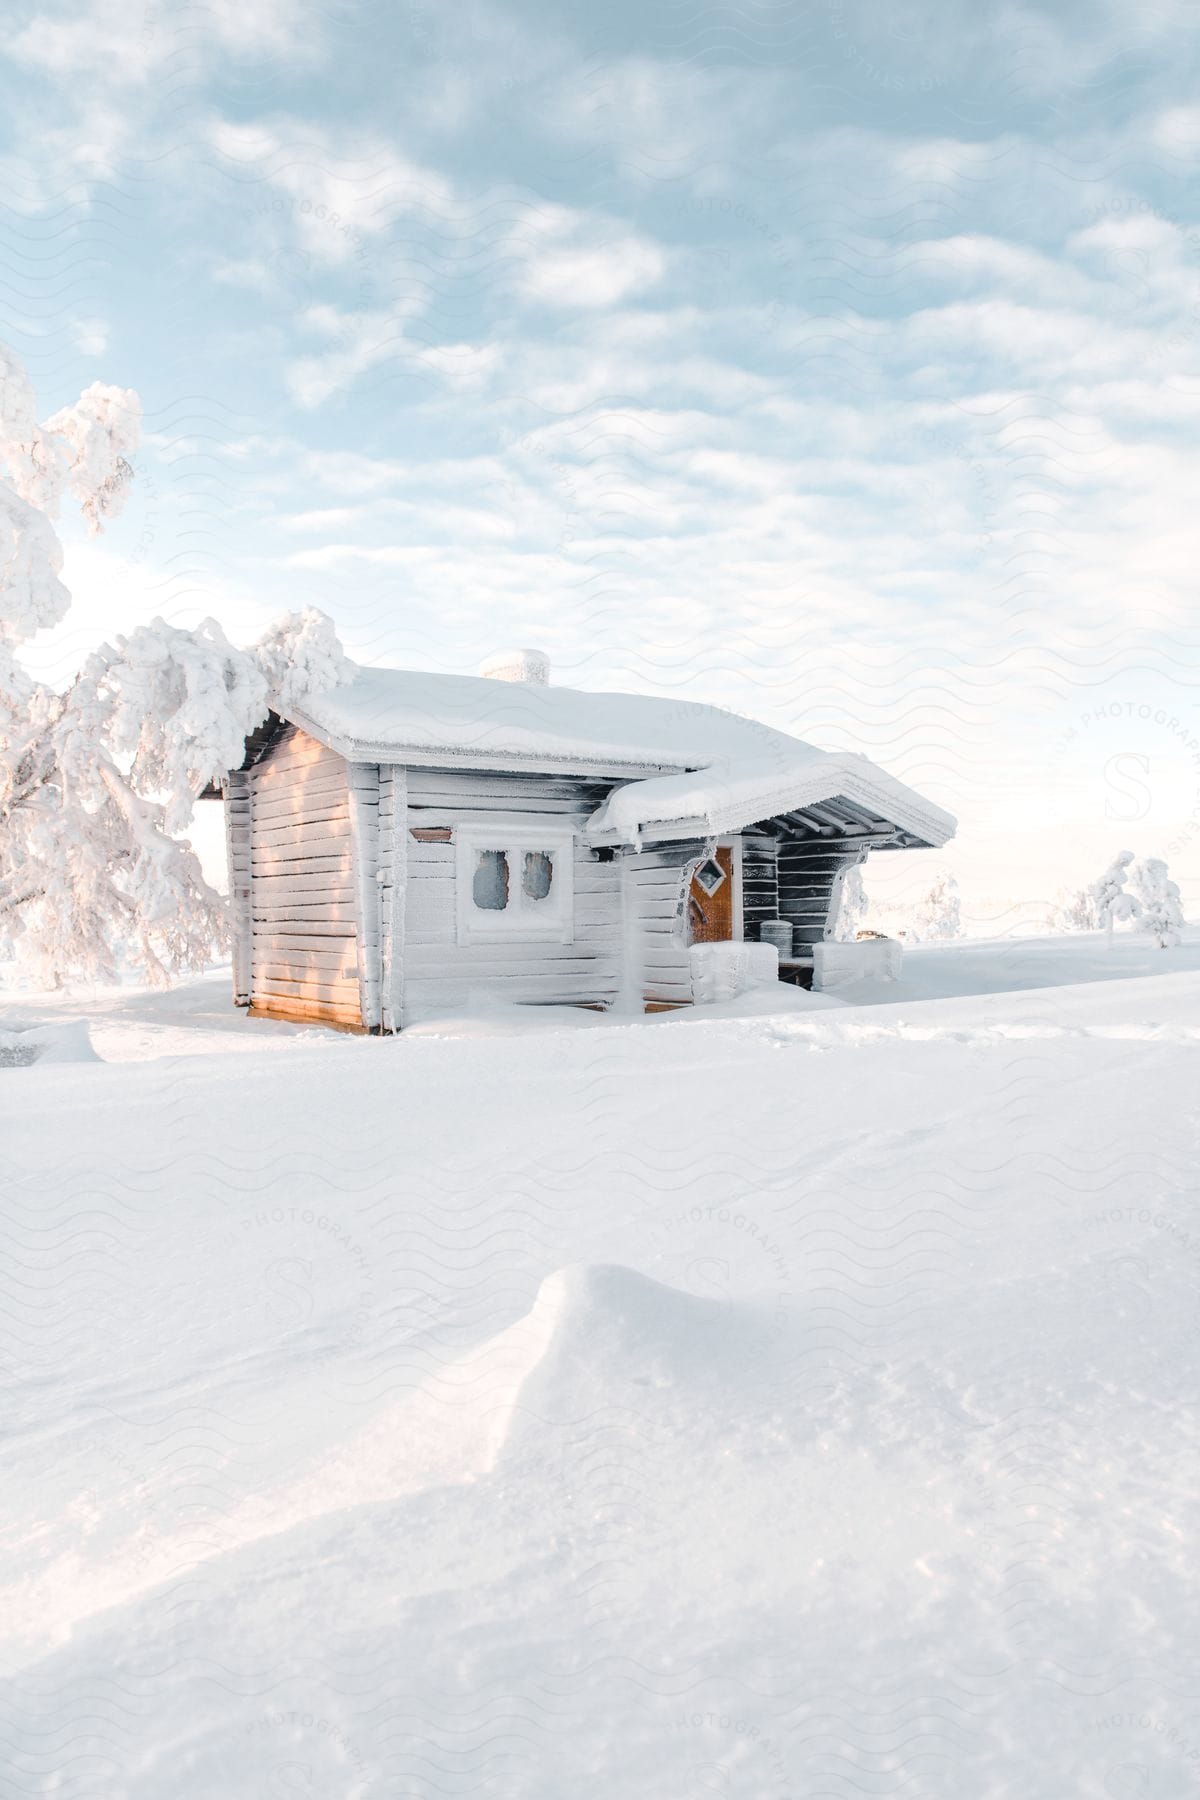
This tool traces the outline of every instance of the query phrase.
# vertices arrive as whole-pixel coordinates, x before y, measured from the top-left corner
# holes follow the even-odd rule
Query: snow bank
[[[696,1380],[701,1367],[709,1363],[725,1317],[717,1303],[676,1290],[622,1265],[580,1265],[563,1268],[544,1279],[531,1313],[511,1334],[536,1349],[513,1406],[505,1441],[510,1448],[522,1432],[536,1434],[539,1422],[586,1417],[595,1406],[625,1399],[631,1382],[646,1389],[665,1388]]]
[[[0,1460],[0,1643],[6,1763],[38,1791],[138,1800],[457,1793],[476,1800],[810,1795],[1179,1796],[1195,1787],[1183,1655],[1200,1605],[1193,1069],[1200,1027],[1200,934],[1165,955],[1145,939],[918,948],[879,1007],[780,988],[791,1019],[680,1015],[508,1042],[262,1037],[259,1051],[227,1056],[200,1011],[188,1026],[175,999],[113,994],[110,1007],[173,1021],[166,1057],[27,1080],[6,1118],[0,1278],[13,1455]],[[177,1059],[188,1028],[211,1053]]]
[[[884,937],[851,942],[825,941],[813,946],[813,987],[819,991],[837,989],[864,980],[894,982],[900,977],[904,949],[898,941]]]
[[[739,941],[693,944],[689,954],[694,1002],[701,1003],[728,1001],[755,988],[771,987],[779,982],[779,956],[776,948],[768,944]]]
[[[101,1060],[93,1048],[87,1023],[81,1019],[20,1030],[0,1030],[0,1069],[29,1066],[36,1064],[97,1062]]]

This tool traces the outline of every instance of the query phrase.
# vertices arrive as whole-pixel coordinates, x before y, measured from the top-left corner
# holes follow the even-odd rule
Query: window
[[[480,910],[502,911],[507,907],[509,895],[509,873],[506,852],[496,849],[484,849],[477,852],[477,862],[473,880],[473,903]]]
[[[726,879],[726,872],[715,858],[710,857],[696,870],[694,878],[705,894],[712,897]]]
[[[569,830],[542,828],[524,822],[501,826],[461,826],[456,829],[457,934],[460,945],[505,939],[512,941],[571,943],[573,936],[573,837]]]
[[[525,852],[522,885],[524,895],[530,900],[539,901],[547,898],[550,894],[553,878],[553,856],[547,851]]]

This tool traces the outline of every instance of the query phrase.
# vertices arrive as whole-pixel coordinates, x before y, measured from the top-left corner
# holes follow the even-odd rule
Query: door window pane
[[[524,894],[533,901],[543,900],[549,895],[553,876],[553,861],[550,853],[542,851],[525,852],[522,885]]]
[[[726,872],[715,858],[708,858],[696,872],[695,879],[706,895],[712,896],[726,879]]]
[[[478,858],[473,880],[473,898],[476,908],[487,911],[503,911],[507,907],[509,895],[509,872],[507,855],[503,850],[487,849],[478,852]]]

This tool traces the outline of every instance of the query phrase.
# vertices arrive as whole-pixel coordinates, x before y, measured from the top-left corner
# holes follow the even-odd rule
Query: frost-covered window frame
[[[526,826],[509,824],[459,826],[455,828],[457,941],[461,946],[489,942],[550,942],[568,944],[574,941],[573,875],[575,833],[569,829],[546,827],[533,822]],[[484,909],[476,904],[474,894],[475,877],[480,851],[503,851],[508,859],[508,901],[503,910]],[[554,867],[549,895],[537,901],[525,893],[523,879],[525,855],[549,854]]]

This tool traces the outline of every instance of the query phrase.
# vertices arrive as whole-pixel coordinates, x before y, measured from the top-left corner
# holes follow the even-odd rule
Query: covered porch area
[[[940,846],[953,832],[953,819],[860,757],[817,755],[793,769],[706,771],[647,780],[616,789],[589,823],[588,836],[594,847],[619,846],[626,869],[626,915],[641,968],[647,1006],[687,1004],[692,997],[689,953],[694,946],[726,942],[777,943],[780,979],[802,987],[812,986],[816,946],[826,943],[846,874],[872,852]]]

